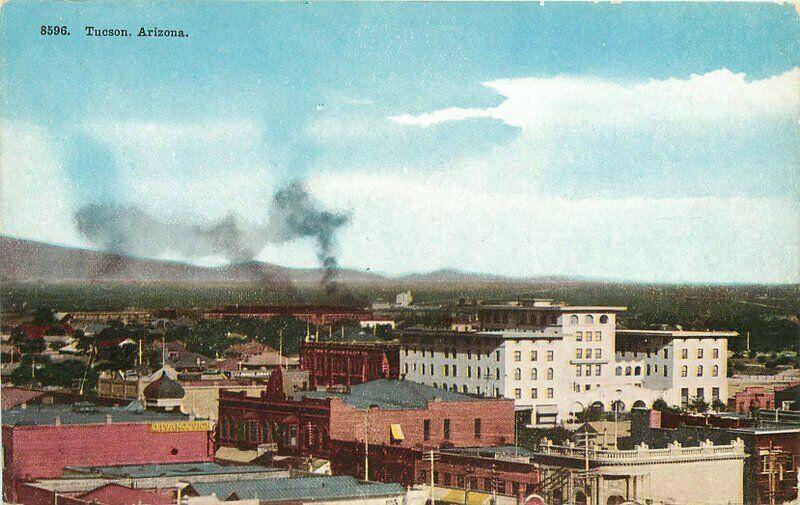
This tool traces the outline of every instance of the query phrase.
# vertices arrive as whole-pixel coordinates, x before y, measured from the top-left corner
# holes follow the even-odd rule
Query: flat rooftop
[[[55,425],[57,419],[63,425],[83,425],[117,423],[149,423],[161,421],[189,421],[190,417],[186,414],[145,410],[127,410],[123,408],[76,404],[74,405],[32,405],[25,408],[17,407],[2,411],[2,426],[36,426]]]
[[[479,399],[459,393],[404,380],[384,379],[380,379],[352,386],[349,393],[342,393],[327,391],[303,391],[295,393],[295,397],[316,399],[339,398],[347,404],[358,409],[366,409],[373,405],[383,410],[393,410],[422,409],[427,408],[429,402],[439,400],[445,402],[459,402],[480,401]]]
[[[628,329],[617,329],[615,333],[619,336],[649,336],[660,337],[683,338],[727,338],[739,336],[739,332],[733,331],[695,330],[672,329],[670,330],[650,330]]]
[[[285,469],[264,467],[249,465],[223,465],[212,462],[198,462],[196,463],[182,463],[139,465],[100,466],[88,467],[64,467],[65,473],[73,474],[64,478],[75,477],[84,478],[88,477],[105,478],[137,478],[178,477],[185,476],[260,473],[271,471],[284,473]]]
[[[353,500],[405,495],[405,487],[396,483],[384,483],[360,481],[350,476],[330,476],[326,477],[304,477],[215,482],[196,482],[187,487],[187,493],[203,496],[214,494],[219,500],[226,501],[233,496],[240,500],[257,500],[261,502],[289,502],[338,500],[349,499]]]

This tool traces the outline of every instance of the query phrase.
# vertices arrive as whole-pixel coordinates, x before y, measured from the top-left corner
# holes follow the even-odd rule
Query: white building
[[[547,300],[532,300],[499,305],[475,305],[466,309],[472,326],[459,325],[458,329],[467,331],[416,329],[403,332],[400,336],[400,356],[401,374],[408,380],[467,393],[491,396],[502,396],[515,399],[518,410],[531,411],[531,424],[551,424],[568,419],[570,414],[592,406],[609,410],[616,406],[624,410],[635,406],[650,407],[659,397],[671,405],[686,404],[698,395],[710,403],[715,399],[727,400],[726,371],[727,337],[736,336],[736,332],[698,332],[678,330],[617,330],[615,317],[626,307],[570,307]]]

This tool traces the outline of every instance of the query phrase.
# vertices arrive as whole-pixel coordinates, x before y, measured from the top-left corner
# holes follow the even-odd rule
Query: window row
[[[514,380],[518,381],[522,379],[522,371],[519,367],[514,370]],[[548,368],[545,373],[546,380],[552,380],[554,375],[554,368]],[[534,368],[530,370],[530,380],[538,380],[538,369]]]
[[[506,481],[498,477],[486,477],[480,478],[473,475],[466,475],[462,472],[454,473],[442,472],[434,470],[433,475],[434,485],[444,487],[455,487],[459,489],[466,489],[474,491],[482,491],[495,494],[516,496],[523,495],[527,496],[533,494],[537,488],[534,484],[527,482]],[[429,485],[431,476],[428,468],[422,468],[419,473],[419,482]]]
[[[458,351],[455,349],[447,349],[442,351],[438,351],[423,348],[420,352],[422,357],[428,357],[435,358],[437,352],[445,359],[451,358],[454,359],[458,357]],[[460,354],[466,354],[467,359],[472,359],[474,354],[475,358],[479,360],[485,356],[487,358],[491,358],[492,353],[487,351],[484,355],[481,351],[473,351],[472,349],[468,349]],[[409,356],[411,354],[417,354],[417,348],[410,348],[406,347],[403,351],[405,356]],[[500,361],[501,356],[500,351],[494,351],[494,357],[495,361]]]
[[[642,376],[642,367],[640,366],[630,367],[632,366],[626,366],[624,369],[624,376]],[[655,365],[652,369],[650,364],[646,364],[646,375],[650,377],[653,373],[657,375],[658,373],[659,365]],[[619,366],[615,370],[615,375],[619,376],[623,376],[623,367]],[[666,377],[668,376],[668,366],[663,365],[663,376]]]
[[[595,324],[595,319],[593,315],[585,315],[583,319],[583,324]],[[576,325],[580,323],[580,319],[578,315],[572,315],[570,318],[570,322],[572,325]],[[609,321],[609,317],[606,315],[601,315],[599,319],[599,324],[607,324]]]
[[[695,357],[698,359],[704,359],[704,348],[698,348],[695,352]],[[689,349],[683,348],[681,351],[681,359],[688,359],[689,355]],[[718,359],[720,354],[718,348],[712,348],[712,359]]]
[[[576,376],[579,377],[586,376],[584,377],[589,377],[593,375],[593,370],[595,376],[601,376],[602,372],[602,366],[599,364],[593,366],[591,365],[576,365]]]
[[[695,377],[704,377],[704,369],[703,365],[698,365],[695,369]],[[719,377],[719,365],[714,365],[711,369],[711,377]],[[681,377],[688,377],[688,370],[689,372],[688,366],[684,365],[681,368]]]
[[[554,399],[554,388],[545,388],[545,397],[548,399]],[[538,388],[530,388],[530,399],[538,399]],[[518,388],[514,390],[514,399],[522,399],[522,388]]]
[[[596,332],[588,331],[584,332],[580,331],[575,331],[575,341],[582,341],[585,339],[586,342],[592,342],[593,340],[597,342],[602,342],[602,331],[594,331]]]
[[[436,388],[440,388],[445,390],[449,390],[453,392],[459,392],[459,391],[463,394],[470,394],[468,386],[464,383],[459,390],[458,384],[453,384],[449,386],[446,384],[442,384],[440,387],[437,382],[432,383],[432,387]],[[480,396],[485,396],[483,395],[491,396],[491,388],[486,388],[486,392],[479,386],[474,386],[473,394]],[[493,397],[500,397],[500,388],[494,388]]]
[[[514,362],[518,362],[522,361],[522,351],[514,351],[513,358]],[[538,361],[538,350],[531,350],[529,356],[531,361]],[[546,350],[546,361],[554,361],[554,350]]]
[[[577,348],[579,349],[575,349],[575,359],[591,359],[593,358],[598,359],[602,358],[602,348],[595,348],[594,350],[590,348],[583,349]]]

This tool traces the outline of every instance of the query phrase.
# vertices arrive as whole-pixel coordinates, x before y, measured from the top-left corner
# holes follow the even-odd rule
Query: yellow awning
[[[391,424],[391,437],[393,440],[402,441],[405,439],[402,429],[400,424]]]

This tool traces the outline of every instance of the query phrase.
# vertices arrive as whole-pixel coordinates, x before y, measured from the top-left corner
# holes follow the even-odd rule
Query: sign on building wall
[[[159,422],[151,423],[149,427],[151,433],[156,433],[188,432],[207,431],[211,431],[211,423],[208,421],[170,421],[168,422]]]

